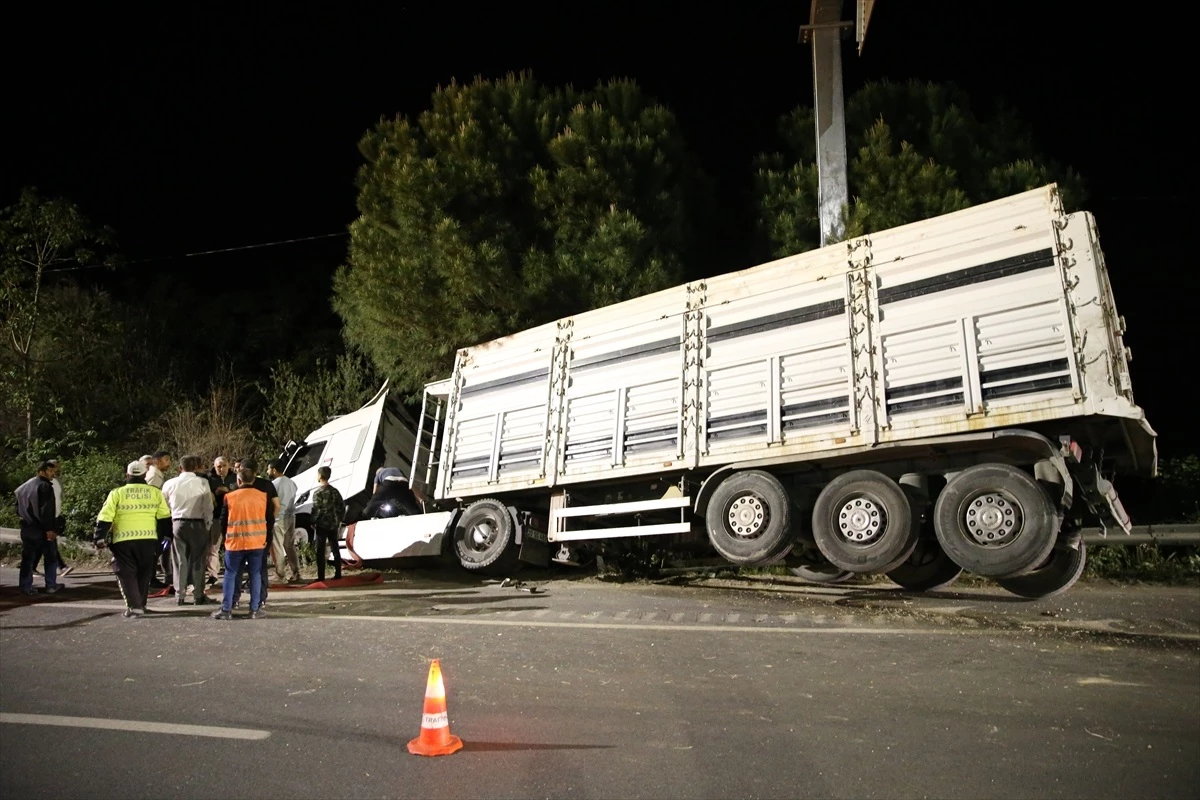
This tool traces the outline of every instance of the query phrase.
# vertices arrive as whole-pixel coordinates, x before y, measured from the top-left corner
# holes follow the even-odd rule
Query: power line
[[[280,240],[255,244],[186,253],[175,256],[159,256],[122,262],[123,265],[143,264],[178,259],[259,249],[276,246],[318,240],[349,236],[348,231]],[[101,268],[105,268],[105,264],[91,264],[72,267],[68,267],[46,270],[46,272],[62,272]]]

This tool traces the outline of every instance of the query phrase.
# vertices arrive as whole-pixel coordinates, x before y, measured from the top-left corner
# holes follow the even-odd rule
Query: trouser
[[[172,557],[173,544],[169,539],[159,541],[160,552],[158,560],[163,572],[163,583],[169,586],[174,584],[173,555]]]
[[[254,579],[261,574],[261,564],[265,549],[225,551],[224,561],[225,569],[223,589],[222,610],[228,613],[233,608],[235,592],[239,587],[240,575],[245,567],[251,577],[250,583],[250,612],[258,612],[262,601],[260,580]]]
[[[174,585],[177,598],[183,598],[186,593],[189,582],[193,587],[193,593],[196,600],[202,602],[204,587],[204,573],[209,537],[209,527],[200,519],[179,519],[172,522],[173,529]]]
[[[266,603],[269,592],[270,573],[270,566],[269,562],[271,549],[269,545],[260,551],[262,555],[261,567],[257,572],[253,572],[248,565],[241,568],[238,574],[233,600],[234,605],[237,605],[241,597],[241,586],[242,576],[248,573],[253,576],[250,580],[255,580],[260,587],[261,595],[261,603]]]
[[[326,543],[328,542],[335,564],[335,579],[340,579],[342,571],[342,562],[338,540],[338,529],[323,528],[314,526],[316,543],[316,553],[318,580],[323,581],[325,577],[326,561],[325,553]]]
[[[114,569],[122,594],[129,609],[145,609],[148,592],[158,559],[160,544],[157,539],[136,539],[112,543],[111,548],[114,559]]]
[[[222,523],[219,518],[214,520],[209,532],[209,544],[206,554],[207,563],[206,572],[207,578],[218,579],[221,573],[221,554],[223,539]]]
[[[38,559],[44,559],[45,584],[48,589],[57,586],[57,549],[54,542],[48,540],[44,532],[30,532],[22,531],[20,535],[22,546],[22,555],[19,570],[19,587],[22,592],[33,593],[33,572]]]
[[[293,580],[299,577],[299,562],[296,549],[295,538],[295,516],[286,516],[276,520],[273,533],[272,550],[275,566],[275,572],[280,581],[285,579],[283,567],[285,558]]]

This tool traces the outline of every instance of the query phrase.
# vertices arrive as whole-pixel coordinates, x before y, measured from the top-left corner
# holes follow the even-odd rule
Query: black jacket
[[[53,488],[50,480],[40,475],[36,475],[18,487],[15,493],[18,514],[21,520],[20,533],[24,536],[44,536],[47,531],[55,530],[56,506]]]

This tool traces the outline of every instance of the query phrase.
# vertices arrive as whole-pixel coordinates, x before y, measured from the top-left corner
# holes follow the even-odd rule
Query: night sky
[[[354,217],[357,140],[381,117],[421,112],[437,85],[529,69],[543,83],[589,88],[602,79],[627,76],[675,112],[686,138],[717,182],[727,215],[729,270],[747,267],[745,200],[754,153],[778,148],[776,120],[795,105],[812,103],[811,51],[798,41],[798,26],[807,22],[808,3],[740,3],[701,13],[682,3],[575,2],[542,14],[493,3],[477,9],[458,4],[255,4],[255,10],[217,5],[104,7],[48,4],[8,14],[0,55],[4,71],[4,156],[0,179],[0,204],[9,204],[25,184],[78,202],[93,219],[116,228],[123,254],[141,268],[211,276],[250,263],[273,281],[298,281],[322,294],[344,253],[345,238],[318,239],[233,255],[185,254],[343,232]],[[1190,393],[1182,390],[1197,343],[1186,287],[1196,288],[1194,258],[1187,255],[1197,202],[1182,182],[1195,171],[1183,156],[1187,128],[1175,121],[1192,96],[1194,69],[1186,69],[1167,3],[1097,16],[1093,6],[1064,0],[951,2],[878,0],[862,57],[848,41],[843,51],[847,95],[868,79],[955,81],[982,107],[1001,97],[1032,125],[1039,150],[1081,172],[1090,196],[1084,207],[1096,214],[1120,312],[1128,318],[1135,395],[1158,432],[1163,456],[1200,451]],[[318,319],[336,332],[336,319],[329,313]],[[287,325],[286,309],[273,311]]]

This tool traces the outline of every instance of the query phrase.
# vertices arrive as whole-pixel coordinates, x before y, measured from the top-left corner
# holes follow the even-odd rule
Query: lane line
[[[663,631],[742,632],[786,634],[858,634],[881,635],[995,635],[1012,632],[989,631],[974,629],[953,630],[949,629],[818,628],[757,627],[725,625],[619,623],[597,622],[559,622],[535,620],[513,620],[407,616],[403,617],[382,617],[363,615],[315,615],[305,618],[400,623],[477,625],[499,627],[559,628]]]
[[[245,740],[260,740],[268,738],[271,734],[263,730],[194,725],[99,718],[11,713],[0,712],[0,723],[42,725],[64,727],[86,728],[164,734],[171,734]]]
[[[591,622],[558,622],[534,619],[491,620],[466,617],[383,617],[363,615],[318,615],[298,614],[276,617],[280,619],[343,619],[378,622],[412,622],[424,624],[450,624],[521,627],[599,628],[665,631],[754,632],[804,634],[845,634],[894,635],[993,636],[1027,635],[1037,632],[1080,632],[1134,638],[1200,642],[1200,633],[1177,633],[1128,630],[1114,630],[1084,621],[1069,623],[1051,621],[1029,620],[1020,628],[989,629],[981,628],[897,629],[837,627],[790,628],[791,621],[783,617],[789,627],[758,627],[727,624],[708,625],[700,624],[651,624],[632,622],[613,623]],[[55,602],[28,607],[124,611],[124,605],[99,602]],[[202,615],[191,610],[193,606],[185,606],[186,612],[180,613],[173,607],[149,613],[150,618],[198,619],[207,617],[210,612],[206,608]],[[830,619],[827,614],[815,614],[810,621],[819,625]],[[0,618],[0,631],[12,627],[6,619]],[[702,623],[713,618],[712,614],[705,613],[698,616]],[[575,612],[559,612],[559,616],[569,618]],[[642,616],[652,618],[658,614],[654,613]],[[728,616],[740,619],[740,614]]]

